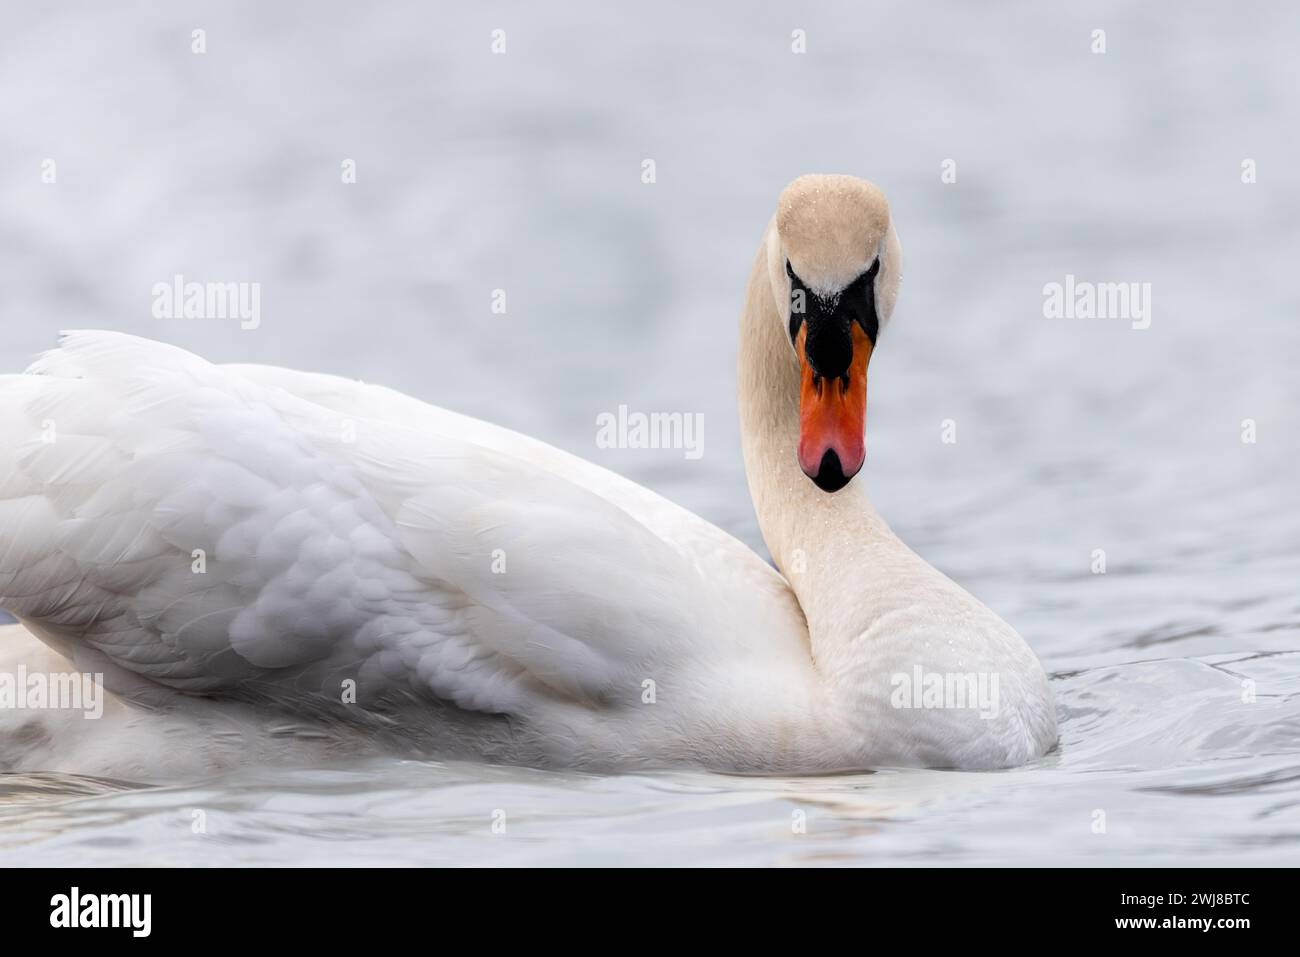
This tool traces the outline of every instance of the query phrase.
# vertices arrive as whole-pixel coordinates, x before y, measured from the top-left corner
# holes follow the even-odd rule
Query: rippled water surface
[[[1236,12],[1168,5],[783,4],[657,4],[622,13],[600,4],[366,5],[241,3],[185,6],[68,4],[14,8],[0,37],[1,369],[15,371],[65,327],[105,326],[167,339],[221,361],[262,361],[359,376],[535,434],[650,485],[762,548],[745,489],[733,406],[735,327],[749,261],[781,185],[803,171],[846,171],[874,178],[890,195],[907,263],[900,304],[873,361],[866,484],[900,536],[1022,631],[1052,675],[1062,729],[1060,749],[1033,767],[988,774],[907,771],[785,780],[686,773],[605,777],[381,758],[315,770],[254,769],[162,786],[51,775],[0,775],[0,864],[971,863],[1279,864],[1300,862],[1300,330],[1295,272],[1300,195],[1295,168],[1300,10],[1279,2]],[[263,283],[262,327],[152,319],[149,288],[175,274]],[[618,406],[705,413],[705,456],[596,449],[594,416]],[[1042,286],[1065,279],[1152,283],[1151,328],[1119,320],[1045,320]],[[357,159],[358,183],[339,185],[341,159]],[[42,159],[58,161],[58,186],[40,184]],[[208,53],[189,52],[193,28],[207,29]],[[492,29],[506,30],[507,54],[490,54]],[[791,30],[806,30],[808,53],[791,54]],[[507,316],[489,311],[496,288],[508,291]],[[1089,52],[1096,28],[1106,29],[1107,53]],[[1242,160],[1255,160],[1258,182],[1241,183]],[[940,182],[943,160],[956,160],[957,182]],[[641,183],[643,159],[655,159],[657,182]],[[945,419],[956,424],[956,444],[939,441]]]

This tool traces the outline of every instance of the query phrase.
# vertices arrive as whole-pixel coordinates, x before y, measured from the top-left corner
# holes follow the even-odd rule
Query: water
[[[750,259],[781,185],[803,171],[846,171],[874,178],[890,195],[905,251],[904,292],[874,360],[865,481],[902,538],[1017,626],[1053,675],[1062,745],[1036,766],[994,774],[905,771],[792,780],[681,773],[604,777],[381,758],[314,770],[255,769],[159,787],[53,775],[0,776],[0,863],[449,863],[1276,864],[1300,862],[1300,464],[1296,236],[1300,197],[1293,161],[1300,11],[1279,2],[1241,13],[1182,5],[966,8],[958,4],[658,5],[626,14],[588,2],[547,11],[532,5],[263,5],[227,2],[186,6],[63,4],[12,9],[0,47],[0,275],[5,289],[0,369],[15,370],[65,327],[106,326],[166,339],[218,360],[271,362],[360,376],[539,436],[648,484],[761,548],[744,485],[734,410],[735,325]],[[262,326],[152,319],[150,288],[173,276],[262,282]],[[618,407],[705,413],[705,456],[595,449],[595,416]],[[1152,323],[1043,319],[1043,286],[1066,278],[1152,283]],[[57,160],[57,186],[39,183],[42,159]],[[357,184],[340,185],[342,159],[357,160]],[[207,30],[207,54],[189,52],[193,28]],[[492,29],[506,30],[507,54],[490,54]],[[807,54],[789,52],[793,29],[807,30]],[[507,315],[490,312],[492,290],[507,290]],[[956,160],[957,183],[940,182],[941,162]],[[1258,183],[1240,182],[1246,158],[1257,162]],[[1089,52],[1097,28],[1106,29],[1107,53]],[[657,182],[640,182],[645,158],[655,159]],[[1258,441],[1242,443],[1243,419],[1255,420]],[[939,441],[948,418],[958,442]]]

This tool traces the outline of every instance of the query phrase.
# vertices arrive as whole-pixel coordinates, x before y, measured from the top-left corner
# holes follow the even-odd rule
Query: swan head
[[[864,464],[867,370],[879,334],[892,313],[901,276],[901,250],[884,193],[871,182],[847,175],[803,175],[789,184],[781,194],[768,241],[767,264],[780,316],[800,371],[798,461],[804,473],[822,490],[831,494],[847,485]]]

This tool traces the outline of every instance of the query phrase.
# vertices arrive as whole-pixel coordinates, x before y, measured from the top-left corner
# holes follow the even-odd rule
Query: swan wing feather
[[[70,333],[25,374],[0,378],[0,602],[53,643],[121,679],[181,691],[293,701],[304,693],[336,696],[350,678],[360,705],[379,707],[401,697],[432,697],[475,712],[506,713],[634,699],[648,663],[685,653],[701,624],[687,610],[700,607],[702,581],[694,553],[590,487],[537,460],[536,449],[512,455],[498,434],[487,444],[475,442],[472,421],[438,415],[392,420],[329,407],[242,369],[212,364],[178,348],[117,333]]]

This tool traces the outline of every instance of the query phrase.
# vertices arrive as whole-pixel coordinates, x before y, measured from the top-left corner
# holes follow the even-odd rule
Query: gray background
[[[734,410],[735,327],[750,260],[782,185],[801,172],[848,172],[874,179],[889,195],[905,251],[903,294],[873,362],[865,483],[903,538],[1013,622],[1054,673],[1063,747],[1039,766],[997,776],[908,771],[804,783],[679,775],[601,780],[467,767],[392,765],[319,778],[253,773],[208,785],[242,844],[167,842],[187,793],[110,794],[13,812],[11,838],[38,816],[51,827],[40,854],[115,857],[103,830],[166,861],[532,860],[945,861],[1295,861],[1300,675],[1300,463],[1296,133],[1300,14],[1292,4],[838,4],[368,4],[26,4],[7,10],[0,40],[0,369],[16,372],[63,328],[107,327],[165,339],[221,361],[265,361],[362,377],[538,436],[647,483],[761,548],[745,490]],[[178,272],[190,279],[261,282],[262,326],[151,317],[151,286]],[[705,456],[595,448],[595,416],[623,403],[640,410],[704,412]],[[1065,277],[1153,284],[1153,324],[1042,318],[1043,287]],[[484,807],[527,805],[532,841],[482,845]],[[816,808],[802,841],[789,838],[789,806]],[[323,828],[286,824],[322,801]],[[57,160],[58,185],[40,183],[42,159]],[[340,184],[342,159],[357,160],[358,183]],[[494,288],[508,292],[507,316],[489,311]],[[1240,442],[1242,419],[1257,420],[1258,444]],[[958,443],[940,443],[941,420],[956,420]],[[1094,809],[1109,811],[1108,834],[1091,833]],[[207,54],[190,52],[193,28],[207,30]],[[807,54],[790,53],[793,29],[807,30]],[[490,53],[492,29],[506,30],[507,54]],[[1258,184],[1240,182],[1244,158],[1257,161]],[[1096,548],[1107,551],[1107,575],[1089,573]],[[657,183],[640,182],[642,159],[657,161]],[[1257,702],[1241,703],[1242,678],[1256,680]],[[957,160],[957,183],[939,181],[945,158]],[[1107,53],[1089,51],[1096,28],[1106,29]]]

